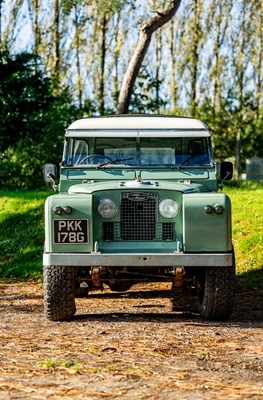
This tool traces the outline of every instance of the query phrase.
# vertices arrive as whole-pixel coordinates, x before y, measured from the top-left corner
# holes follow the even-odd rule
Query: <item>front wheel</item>
[[[62,266],[48,266],[44,268],[44,313],[47,318],[54,321],[68,320],[72,318],[76,311],[75,300],[75,273],[74,268]]]
[[[201,283],[201,287],[198,291],[199,307],[201,316],[204,320],[225,321],[229,319],[233,309],[235,293],[235,266],[230,267],[226,267],[206,268],[204,278]]]

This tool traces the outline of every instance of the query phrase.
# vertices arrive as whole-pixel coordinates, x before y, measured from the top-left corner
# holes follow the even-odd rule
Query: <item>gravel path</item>
[[[137,399],[165,400],[184,399],[263,399],[263,310],[262,306],[263,290],[255,290],[248,292],[240,291],[237,296],[233,315],[228,323],[203,322],[198,314],[181,311],[174,311],[172,300],[168,284],[135,285],[127,293],[111,293],[107,288],[103,293],[93,292],[85,299],[77,299],[77,314],[71,322],[53,322],[45,320],[43,316],[43,291],[41,282],[0,283],[1,342],[0,361],[0,399],[86,399]]]

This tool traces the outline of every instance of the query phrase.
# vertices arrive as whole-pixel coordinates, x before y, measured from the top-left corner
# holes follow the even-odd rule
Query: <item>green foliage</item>
[[[9,7],[2,6],[2,49],[9,49],[0,54],[0,114],[1,118],[0,133],[0,152],[1,156],[0,187],[36,188],[42,186],[42,167],[45,162],[60,162],[63,132],[72,120],[84,116],[114,113],[121,82],[137,41],[140,28],[144,22],[162,12],[167,2],[158,1],[108,0],[62,0],[58,2],[49,2],[43,7],[38,8],[31,0],[26,7],[19,7],[20,2],[11,1]],[[242,0],[238,3],[225,0],[218,2],[214,0],[198,1],[187,0],[182,2],[174,18],[154,34],[145,59],[145,64],[139,71],[129,110],[133,113],[154,113],[161,112],[199,117],[212,128],[216,159],[222,160],[239,154],[244,172],[246,159],[255,155],[262,157],[263,142],[262,137],[263,122],[262,97],[262,16],[255,1],[248,3]],[[40,58],[28,53],[10,55],[14,49],[30,49],[38,54]],[[102,36],[102,21],[105,17],[105,31]],[[58,86],[54,86],[54,74],[57,79]],[[102,37],[105,43],[102,47]]]
[[[38,66],[36,57],[27,53],[11,56],[7,51],[0,54],[0,72],[1,76],[0,91],[0,116],[1,120],[0,131],[0,151],[2,155],[2,162],[0,174],[0,187],[13,188],[25,187],[30,188],[41,187],[43,183],[42,174],[43,164],[50,161],[59,162],[61,156],[64,130],[68,122],[76,118],[76,108],[71,105],[71,99],[66,89],[58,95],[53,95],[55,89],[51,80],[45,77]]]
[[[242,115],[241,111],[237,108],[232,108],[232,105],[226,101],[222,103],[222,107],[219,111],[212,107],[208,99],[202,105],[196,109],[196,117],[199,118],[207,124],[211,130],[213,139],[215,158],[218,161],[222,161],[229,157],[233,157],[235,153],[236,137],[239,129],[241,132],[241,154],[243,171],[245,168],[245,160],[253,156],[263,157],[263,141],[262,137],[263,123],[263,110],[260,112],[258,118],[253,111],[253,104],[247,105],[245,115]]]
[[[42,257],[44,237],[44,201],[50,192],[21,191],[17,192],[0,192],[0,277],[17,277],[22,278],[42,276]],[[263,236],[262,225],[263,205],[262,201],[263,193],[263,183],[251,182],[234,182],[227,183],[223,191],[230,196],[232,202],[233,226],[233,240],[235,248],[237,271],[239,283],[249,286],[263,287],[263,275],[262,271],[263,261]]]
[[[131,99],[129,110],[130,113],[155,113],[160,107],[164,108],[167,103],[163,100],[160,95],[157,99],[155,94],[157,86],[161,85],[162,81],[154,79],[152,77],[148,71],[147,67],[142,66],[137,78],[134,89]]]

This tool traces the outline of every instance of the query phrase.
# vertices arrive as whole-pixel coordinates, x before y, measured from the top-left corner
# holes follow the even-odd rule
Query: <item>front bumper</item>
[[[233,254],[231,253],[203,253],[199,254],[195,253],[189,254],[182,253],[146,254],[134,254],[124,253],[120,254],[82,253],[45,253],[43,256],[43,266],[58,266],[60,265],[76,267],[92,267],[96,266],[119,267],[141,267],[145,268],[158,267],[224,267],[230,267],[234,265]]]

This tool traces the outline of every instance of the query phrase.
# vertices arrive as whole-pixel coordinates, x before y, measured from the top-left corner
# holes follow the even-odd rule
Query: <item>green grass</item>
[[[0,191],[0,276],[5,277],[12,277],[27,278],[29,277],[38,278],[42,276],[42,260],[44,236],[44,203],[45,199],[49,194],[49,192],[29,191],[22,191],[14,192]]]
[[[256,287],[263,287],[263,184],[259,182],[230,182],[222,191],[230,196],[232,203],[232,222],[233,242],[235,251],[238,279],[239,283]]]
[[[14,192],[0,191],[0,276],[7,278],[42,278],[42,259],[44,236],[44,200],[53,192],[35,191],[20,191]],[[235,249],[238,279],[239,284],[256,287],[263,287],[263,223],[262,219],[263,213],[263,184],[252,182],[230,182],[222,191],[230,196],[232,202],[233,230],[233,241]]]
[[[42,362],[42,365],[48,368],[57,369],[55,368],[64,369],[69,369],[76,372],[77,370],[78,372],[81,368],[81,365],[77,362],[73,360],[57,360],[49,359]]]

